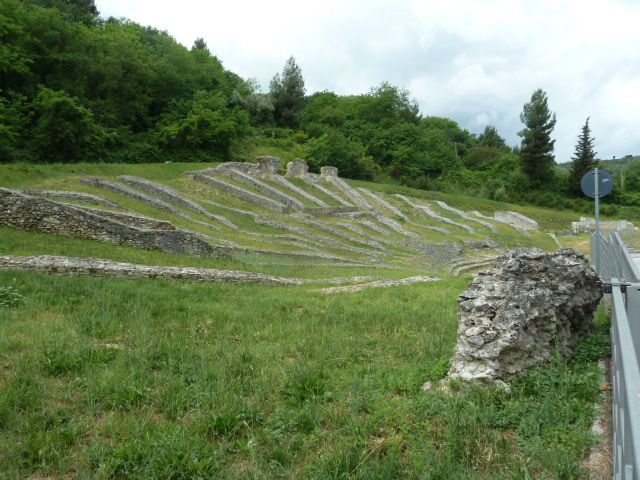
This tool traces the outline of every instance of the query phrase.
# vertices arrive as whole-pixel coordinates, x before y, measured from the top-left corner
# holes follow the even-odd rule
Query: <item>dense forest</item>
[[[522,109],[522,145],[510,148],[492,125],[476,136],[449,119],[422,114],[409,92],[385,82],[360,95],[342,96],[329,91],[306,93],[302,71],[293,57],[287,60],[282,71],[274,75],[267,93],[261,92],[257,82],[245,79],[226,69],[201,38],[189,49],[176,42],[168,33],[124,19],[101,18],[92,0],[0,0],[0,162],[141,162],[251,160],[257,146],[306,158],[315,171],[322,165],[336,165],[344,177],[395,182],[421,188],[461,191],[496,200],[525,201],[550,206],[563,206],[588,211],[589,205],[576,189],[576,178],[597,163],[588,120],[582,129],[576,126],[577,142],[572,171],[555,166],[551,136],[555,120],[543,91],[538,89]],[[640,198],[630,186],[640,185],[640,166],[630,165],[624,183],[609,200],[609,211],[614,214],[618,204],[640,206]]]

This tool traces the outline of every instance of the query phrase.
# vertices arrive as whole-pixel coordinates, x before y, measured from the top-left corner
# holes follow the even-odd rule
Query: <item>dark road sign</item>
[[[601,198],[611,193],[613,186],[613,179],[610,173],[602,169],[598,169],[598,197]],[[581,189],[584,194],[590,198],[595,198],[595,170],[591,170],[583,175],[581,182]]]

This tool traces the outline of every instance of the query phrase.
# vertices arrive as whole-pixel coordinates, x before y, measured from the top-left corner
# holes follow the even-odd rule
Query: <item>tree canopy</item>
[[[100,18],[94,0],[0,0],[0,162],[130,162],[251,160],[264,152],[285,156],[306,156],[313,171],[328,164],[339,168],[341,176],[389,181],[417,187],[466,192],[500,200],[517,200],[542,189],[566,193],[568,176],[554,172],[554,140],[550,139],[556,120],[543,90],[536,90],[522,109],[521,149],[510,148],[494,126],[489,125],[477,136],[450,119],[421,113],[409,91],[384,81],[363,94],[341,95],[328,91],[307,94],[303,73],[294,56],[287,59],[281,72],[275,74],[265,92],[257,80],[243,78],[225,68],[201,36],[188,48],[178,43],[169,33],[124,19]],[[573,185],[583,162],[594,157],[587,120],[574,157]],[[550,196],[539,195],[546,203],[555,205]],[[635,184],[635,172],[630,172],[629,185]]]
[[[290,57],[285,64],[281,74],[276,74],[270,82],[270,94],[273,102],[274,110],[274,117],[277,123],[282,126],[295,127],[298,125],[299,116],[304,106],[305,96],[306,91],[301,69],[297,64],[294,58]]]
[[[570,193],[574,195],[581,195],[581,190],[580,184],[582,176],[587,172],[596,166],[594,143],[595,139],[591,137],[591,132],[589,124],[589,118],[587,118],[584,125],[581,129],[572,159],[571,168],[569,178],[569,185]]]
[[[556,123],[556,115],[549,110],[547,95],[543,90],[539,89],[532,94],[530,101],[524,105],[520,118],[525,128],[518,133],[522,138],[520,153],[523,171],[535,185],[539,186],[553,178],[553,170],[555,163],[555,158],[553,154],[555,141],[550,136]]]

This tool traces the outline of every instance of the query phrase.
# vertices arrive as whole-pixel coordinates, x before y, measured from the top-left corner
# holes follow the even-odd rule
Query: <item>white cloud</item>
[[[409,90],[419,103],[423,114],[451,117],[476,134],[487,124],[494,124],[510,144],[518,144],[519,112],[537,87],[548,92],[550,106],[559,119],[555,131],[557,160],[569,161],[580,128],[588,115],[601,157],[640,154],[640,58],[635,51],[640,43],[640,3],[633,0],[484,0],[396,0],[329,0],[313,3],[290,0],[215,2],[184,0],[180,2],[154,2],[150,0],[96,0],[102,15],[123,16],[167,31],[187,47],[198,37],[204,37],[210,48],[229,69],[245,77],[256,77],[266,89],[270,78],[281,69],[288,56],[293,54],[302,68],[309,92],[327,89],[344,94],[362,93],[385,80]]]

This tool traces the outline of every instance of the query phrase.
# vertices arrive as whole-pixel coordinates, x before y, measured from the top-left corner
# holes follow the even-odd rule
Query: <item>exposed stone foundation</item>
[[[82,192],[55,190],[23,190],[23,193],[33,196],[74,201],[86,203],[91,203],[113,208],[122,208],[119,204],[115,202],[96,195]]]
[[[253,283],[283,285],[301,285],[311,283],[331,283],[335,284],[359,282],[371,279],[367,276],[347,277],[340,277],[324,279],[310,279],[277,277],[265,274],[244,271],[226,270],[186,267],[154,266],[126,263],[94,258],[81,258],[58,256],[0,256],[0,269],[17,269],[43,272],[51,274],[120,277],[138,277],[161,278],[202,282],[233,283]]]
[[[525,230],[540,230],[540,228],[536,221],[519,213],[511,211],[495,211],[494,216],[495,220],[512,225],[513,226]]]
[[[99,210],[77,207],[45,199],[28,196],[17,191],[0,188],[0,223],[27,230],[36,230],[51,233],[60,233],[89,238],[115,244],[151,249],[156,249],[172,253],[179,253],[195,255],[207,255],[222,252],[192,233],[176,229],[168,222],[154,221],[160,229],[139,228],[121,223],[125,217],[136,218],[135,222],[144,222],[148,226],[154,220],[113,213],[103,213]]]

